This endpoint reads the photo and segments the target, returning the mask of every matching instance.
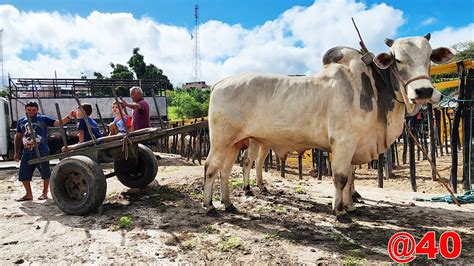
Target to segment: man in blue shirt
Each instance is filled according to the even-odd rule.
[[[79,136],[79,143],[81,143],[87,141],[92,140],[92,138],[87,127],[86,121],[85,120],[85,116],[82,112],[80,107],[78,107],[75,113],[76,118],[79,120],[77,127],[79,131],[78,138]],[[101,137],[102,135],[99,128],[98,124],[90,116],[92,113],[92,105],[88,103],[84,103],[83,105],[82,103],[82,108],[87,115],[89,124],[91,128],[91,130],[96,139]]]
[[[49,180],[51,172],[50,169],[49,162],[45,162],[40,164],[28,165],[29,160],[37,158],[34,143],[32,131],[29,125],[27,117],[23,117],[18,120],[14,144],[14,158],[16,162],[20,161],[20,151],[22,143],[23,145],[23,152],[21,158],[19,174],[19,178],[26,190],[26,195],[16,200],[19,201],[28,201],[33,199],[30,182],[35,168],[38,168],[41,174],[43,181],[43,194],[37,199],[42,200],[47,199],[49,184]],[[49,155],[48,138],[48,126],[59,126],[59,121],[38,113],[38,104],[34,102],[30,102],[25,105],[25,112],[31,120],[32,126],[35,132],[38,148],[41,156],[45,156]],[[65,124],[70,121],[73,115],[71,111],[66,117],[62,118],[62,123]]]

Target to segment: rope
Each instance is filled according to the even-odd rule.
[[[124,154],[125,160],[129,160],[128,159],[129,148],[131,147],[132,143],[131,139],[127,136],[124,136],[121,141],[122,141],[122,151]]]
[[[443,96],[443,97],[448,99],[447,103],[448,103],[449,106],[449,103],[454,102],[458,103],[459,101],[459,103],[470,102],[474,102],[474,99],[467,100],[457,99],[441,93]]]
[[[446,202],[451,204],[455,203],[453,197],[450,195],[445,195],[447,196],[443,196],[428,198],[416,198],[415,196],[414,200],[419,201],[439,202]],[[462,204],[474,203],[474,190],[468,190],[462,195],[457,195],[456,197],[458,201]]]

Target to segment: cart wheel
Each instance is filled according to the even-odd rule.
[[[84,215],[95,210],[101,205],[105,198],[106,194],[107,185],[105,177],[98,163],[85,156],[71,156],[60,161],[53,170],[51,176],[51,191],[53,199],[59,208],[65,213],[73,215]]]
[[[138,148],[138,158],[132,158],[128,160],[114,160],[114,167],[115,173],[120,182],[124,185],[130,188],[141,188],[145,187],[149,184],[155,179],[158,169],[157,161],[153,152],[147,147],[139,143]]]

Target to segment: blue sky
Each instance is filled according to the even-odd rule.
[[[62,13],[78,14],[82,16],[87,16],[93,11],[116,13],[117,12],[130,12],[137,17],[148,16],[161,23],[186,27],[190,29],[194,26],[194,6],[197,2],[201,7],[200,14],[201,22],[204,23],[209,20],[217,20],[231,24],[240,24],[245,27],[250,28],[276,18],[284,11],[296,5],[307,7],[314,3],[314,0],[204,0],[197,1],[187,0],[78,0],[21,0],[13,1],[7,0],[0,3],[11,4],[22,10],[29,11],[56,11]],[[426,31],[432,31],[444,26],[458,27],[474,22],[474,1],[469,0],[366,0],[362,2],[369,6],[374,4],[385,3],[403,11],[408,22],[400,29],[400,35],[419,35]],[[429,25],[422,25],[423,20]],[[385,23],[390,23],[389,17]]]
[[[242,71],[252,71],[287,74],[311,74],[321,68],[320,58],[325,51],[335,45],[357,46],[356,35],[350,23],[350,17],[354,16],[369,47],[376,51],[384,50],[383,37],[395,38],[433,33],[433,45],[451,45],[460,41],[473,40],[474,16],[473,0],[387,0],[383,1],[369,0],[362,1],[348,0],[228,0],[200,0],[200,42],[202,78],[211,82]],[[146,61],[161,67],[175,84],[185,82],[190,79],[193,41],[189,39],[194,26],[194,0],[137,0],[133,1],[117,0],[9,1],[0,1],[0,28],[4,27],[4,57],[7,71],[14,76],[50,76],[56,70],[61,76],[72,77],[79,76],[83,73],[90,76],[94,70],[108,75],[110,62],[125,63],[134,47],[140,47]]]

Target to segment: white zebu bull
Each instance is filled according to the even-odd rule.
[[[355,209],[350,194],[350,186],[344,186],[352,180],[352,164],[363,164],[377,158],[402,132],[405,112],[414,110],[416,104],[439,101],[442,95],[434,89],[429,77],[430,60],[436,63],[442,63],[452,58],[454,54],[447,48],[431,49],[428,35],[424,37],[403,38],[394,41],[386,39],[391,52],[378,54],[373,62],[380,68],[380,75],[376,72],[374,67],[365,65],[361,60],[361,54],[354,49],[337,47],[328,51],[323,59],[326,64],[321,72],[313,76],[295,77],[272,75],[244,74],[224,79],[213,86],[209,108],[209,125],[211,149],[205,164],[204,204],[210,215],[217,213],[211,201],[214,178],[220,173],[221,183],[221,195],[226,211],[236,211],[229,197],[228,178],[239,150],[248,147],[250,138],[280,154],[289,150],[302,151],[310,147],[331,151],[333,155],[332,166],[335,190],[333,202],[333,209],[339,221],[347,222],[351,220],[344,207],[350,211]]]

